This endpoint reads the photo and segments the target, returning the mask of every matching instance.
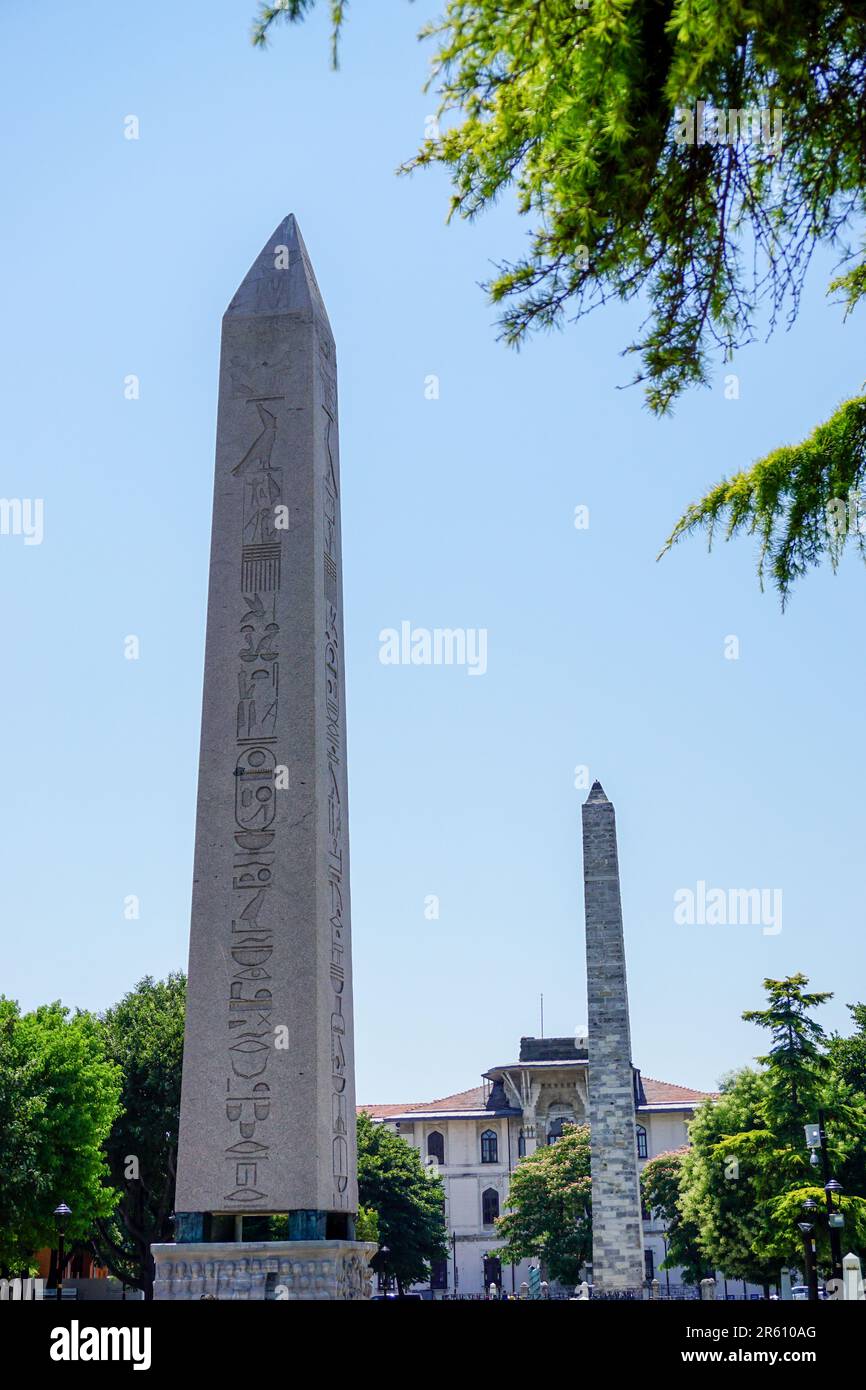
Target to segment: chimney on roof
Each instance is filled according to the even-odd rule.
[[[520,1062],[543,1061],[568,1061],[587,1057],[586,1049],[578,1047],[573,1036],[562,1038],[543,1038],[521,1037],[519,1058]]]

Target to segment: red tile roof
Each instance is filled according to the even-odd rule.
[[[486,1099],[486,1089],[482,1085],[441,1098],[425,1102],[414,1102],[403,1105],[385,1104],[364,1104],[357,1107],[359,1112],[366,1111],[374,1118],[386,1118],[399,1114],[406,1114],[416,1111],[472,1111],[484,1109]],[[660,1104],[675,1105],[696,1105],[714,1093],[699,1091],[678,1085],[646,1077],[642,1078],[648,1105]]]
[[[411,1108],[411,1105],[380,1104],[360,1104],[356,1106],[357,1113],[366,1112],[374,1118],[386,1118],[393,1114],[400,1114]]]
[[[426,1102],[414,1102],[403,1105],[386,1105],[364,1104],[357,1107],[359,1111],[367,1111],[373,1118],[386,1118],[395,1114],[403,1114],[414,1111],[469,1111],[483,1109],[487,1100],[484,1086],[478,1086],[446,1097]]]
[[[677,1084],[660,1081],[642,1075],[642,1080],[648,1104],[697,1104],[715,1093],[694,1090]]]
[[[415,1103],[408,1108],[412,1110],[429,1110],[468,1111],[481,1109],[485,1107],[488,1089],[483,1086],[477,1086],[451,1095],[428,1102]]]

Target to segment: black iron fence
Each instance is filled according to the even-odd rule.
[[[591,1287],[581,1301],[633,1301],[701,1301],[702,1294],[700,1286],[660,1282],[655,1285],[647,1284],[609,1291],[595,1291]],[[517,1294],[503,1290],[494,1297],[486,1293],[462,1293],[447,1292],[441,1297],[450,1301],[510,1301],[518,1298]],[[723,1284],[717,1283],[712,1295],[714,1301],[748,1301],[760,1296],[753,1293],[732,1290],[725,1292]],[[573,1291],[553,1290],[545,1291],[538,1301],[572,1301],[581,1299],[581,1291],[579,1287]]]

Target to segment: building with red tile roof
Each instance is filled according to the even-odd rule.
[[[500,1244],[494,1222],[506,1206],[511,1172],[522,1157],[560,1137],[563,1124],[588,1122],[588,1052],[584,1038],[546,1039],[522,1038],[517,1061],[488,1069],[479,1085],[436,1099],[398,1104],[363,1104],[357,1107],[396,1132],[418,1149],[423,1162],[438,1169],[446,1191],[446,1220],[451,1237],[452,1257],[433,1271],[432,1290],[482,1294],[493,1281],[517,1290],[528,1277],[528,1261],[503,1271],[495,1251]],[[639,1166],[660,1153],[684,1147],[688,1141],[688,1125],[696,1108],[714,1094],[644,1076],[634,1069],[635,1137]],[[652,1280],[664,1259],[664,1230],[658,1222],[644,1218],[645,1273]],[[670,1282],[677,1282],[677,1271],[671,1271]]]

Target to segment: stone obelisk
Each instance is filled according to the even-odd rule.
[[[335,346],[324,305],[295,218],[290,215],[277,227],[238,289],[223,318],[188,987],[177,1177],[175,1245],[154,1246],[157,1298],[365,1297],[367,1259],[373,1248],[353,1241],[357,1205],[340,505]]]
[[[588,1054],[593,1246],[593,1286],[596,1293],[639,1288],[645,1279],[635,1126],[635,1077],[632,1062],[615,812],[600,783],[596,780],[582,809],[588,1003]]]

